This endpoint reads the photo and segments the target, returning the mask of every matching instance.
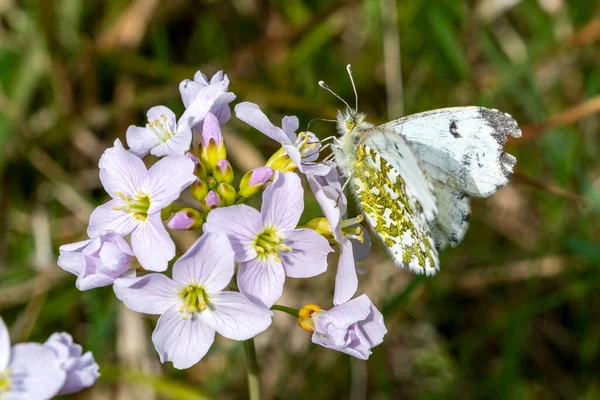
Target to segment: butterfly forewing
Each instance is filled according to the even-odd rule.
[[[352,188],[367,218],[375,231],[382,239],[398,266],[407,268],[417,273],[435,274],[439,267],[438,255],[428,224],[426,215],[415,193],[415,189],[408,186],[406,175],[418,190],[430,190],[422,175],[412,175],[414,167],[418,172],[418,164],[411,165],[409,169],[398,171],[387,158],[364,142],[356,147],[356,161],[352,173]],[[426,194],[421,193],[421,197],[428,198]],[[429,211],[435,215],[435,202],[434,209]]]

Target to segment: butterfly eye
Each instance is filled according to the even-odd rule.
[[[350,130],[354,129],[356,127],[356,123],[354,119],[348,119],[345,121],[347,129]]]

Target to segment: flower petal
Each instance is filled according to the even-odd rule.
[[[387,330],[384,323],[384,319],[382,314],[371,302],[371,312],[367,318],[359,325],[359,328],[364,335],[366,340],[368,340],[370,347],[374,347],[382,343]]]
[[[183,288],[174,281],[163,274],[153,273],[137,278],[121,278],[114,281],[113,289],[118,299],[120,300],[130,309],[137,312],[149,314],[162,314],[172,307],[178,304],[181,300],[179,293]]]
[[[236,105],[234,110],[236,114],[237,118],[245,122],[249,125],[261,132],[270,138],[282,144],[292,144],[292,140],[288,136],[281,128],[277,127],[270,122],[268,118],[260,109],[258,105],[248,102],[243,102]]]
[[[11,382],[11,391],[7,394],[9,399],[21,399],[25,400],[48,399],[53,398],[61,388],[66,378],[66,372],[60,367],[53,350],[37,343],[23,343],[12,346],[10,366],[13,382]]]
[[[355,239],[350,239],[352,244],[354,257],[356,261],[362,261],[368,258],[371,250],[371,239],[370,235],[368,231],[365,227],[361,225],[361,229],[363,233],[364,238],[362,242]]]
[[[119,199],[114,199],[96,208],[91,214],[87,231],[88,236],[93,238],[99,235],[105,230],[110,230],[114,231],[118,234],[124,236],[133,231],[139,224],[140,220],[136,218],[130,213],[128,213],[121,209],[115,209],[115,207],[120,207],[124,205],[123,201]]]
[[[337,268],[335,283],[335,289],[333,302],[335,306],[348,302],[354,295],[358,288],[358,280],[353,253],[352,243],[346,239],[340,246],[340,255]]]
[[[159,319],[155,330],[152,335],[152,339],[156,349],[159,354],[161,362],[172,361],[175,368],[180,369],[185,369],[192,366],[201,360],[208,351],[214,340],[215,331],[204,323],[197,315],[193,314],[184,319],[182,314],[174,307],[164,313]]]
[[[286,274],[287,276],[297,278],[306,278],[318,275],[326,271],[327,267],[327,254],[333,251],[326,239],[315,231],[310,229],[298,229],[291,232],[284,243],[293,250],[283,252],[279,254]]]
[[[150,196],[150,207],[147,214],[153,214],[167,206],[179,197],[182,191],[194,182],[197,179],[193,173],[195,166],[193,161],[183,155],[181,156],[170,156],[162,158],[149,169],[147,178],[142,185],[142,191]]]
[[[321,314],[315,321],[315,330],[323,333],[327,333],[334,343],[339,346],[343,345],[346,334],[349,326],[368,317],[371,312],[371,300],[364,294],[343,304],[337,306]]]
[[[264,226],[273,226],[284,233],[293,230],[297,225],[304,208],[303,197],[303,189],[299,177],[295,174],[290,172],[276,174],[271,185],[265,189],[263,196],[263,200],[261,212],[262,220]]]
[[[299,126],[299,119],[295,116],[286,116],[283,117],[281,126],[286,135],[289,137],[292,143],[297,139],[296,131],[298,130]]]
[[[240,292],[255,304],[268,308],[270,308],[275,302],[282,295],[285,278],[285,273],[281,264],[273,259],[272,256],[267,258],[257,258],[253,260],[241,263],[239,266],[237,277],[237,282]]]
[[[209,111],[216,105],[220,106],[229,103],[235,99],[235,94],[228,92],[226,92],[222,83],[207,86],[201,89],[192,102],[187,108],[181,117],[182,120],[189,121],[192,128],[202,122]]]
[[[149,216],[146,220],[141,222],[137,228],[133,231],[131,239],[133,251],[141,265],[147,270],[159,272],[165,271],[168,267],[168,263],[175,255],[175,246],[173,241],[170,237],[162,222],[160,212]]]
[[[148,192],[152,196],[150,209],[148,213],[150,214],[163,208],[179,197],[180,193],[196,179],[193,173],[195,164],[189,157],[181,156],[168,156],[160,160],[153,165],[148,172],[148,177],[142,185],[144,190]]]
[[[100,375],[98,371],[99,367],[95,361],[91,352],[82,354],[82,347],[78,344],[73,342],[73,339],[70,334],[63,332],[58,332],[51,335],[49,339],[44,344],[44,346],[53,350],[61,367],[67,374],[65,382],[57,395],[59,395],[75,393],[93,385]]]
[[[0,371],[4,371],[8,365],[10,357],[11,350],[11,346],[9,333],[7,328],[2,318],[0,316]]]
[[[143,157],[155,147],[161,144],[161,141],[155,133],[150,128],[131,125],[127,130],[126,135],[126,140],[131,152],[132,152],[139,157]]]
[[[100,159],[99,163],[100,173],[100,179],[105,189],[112,198],[119,197],[117,193],[121,193],[125,195],[131,195],[136,194],[147,173],[146,167],[141,159],[135,155],[125,150],[119,139],[116,139],[113,147],[106,150]]]
[[[272,323],[273,312],[266,308],[261,307],[253,303],[241,293],[225,291],[211,295],[209,299],[211,306],[203,311],[199,316],[209,326],[225,337],[235,340],[247,340],[266,330]]]
[[[220,291],[228,285],[234,273],[234,252],[226,235],[221,233],[204,233],[183,256],[176,261],[173,267],[173,279],[178,282],[185,285],[192,284],[202,285],[209,293]]]
[[[254,241],[263,228],[261,221],[260,214],[256,209],[246,205],[235,205],[229,207],[214,209],[208,214],[207,219],[203,227],[204,232],[219,232],[227,235],[235,253],[235,261],[240,262],[248,261],[256,258],[257,254],[253,246]]]

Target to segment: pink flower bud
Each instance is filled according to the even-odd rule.
[[[234,175],[233,170],[231,165],[227,159],[222,159],[217,162],[213,175],[217,182],[229,184],[233,181]]]
[[[174,214],[174,216],[168,221],[167,225],[170,229],[179,230],[185,230],[198,229],[202,225],[203,221],[202,217],[198,211],[190,208],[185,208],[180,211]]]
[[[202,203],[204,210],[207,212],[215,208],[221,207],[223,204],[221,199],[219,195],[215,190],[210,190],[204,199]]]
[[[264,185],[271,180],[274,172],[273,168],[269,167],[260,167],[246,173],[242,178],[240,182],[240,194],[245,197],[251,197],[259,192]]]

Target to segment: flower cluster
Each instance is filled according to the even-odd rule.
[[[49,399],[56,395],[61,395],[75,393],[93,385],[99,376],[99,368],[90,352],[82,354],[82,347],[74,343],[72,337],[66,333],[54,333],[44,344],[34,343],[22,343],[11,346],[8,329],[0,317],[0,398],[42,400]]]
[[[273,310],[285,310],[298,317],[299,325],[313,333],[313,343],[364,359],[368,358],[372,348],[382,342],[386,330],[382,316],[365,294],[353,299],[358,287],[356,261],[367,257],[371,243],[361,224],[363,217],[346,218],[346,200],[335,164],[319,160],[323,145],[312,132],[299,132],[299,119],[292,116],[283,117],[280,126],[274,126],[256,104],[245,102],[235,105],[236,117],[282,145],[265,164],[236,178],[228,158],[222,127],[231,117],[230,104],[236,97],[229,91],[229,78],[220,71],[209,79],[199,71],[192,80],[181,81],[180,90],[185,110],[180,117],[164,106],[153,107],[147,112],[148,124],[144,127],[131,126],[126,133],[128,151],[118,139],[102,156],[99,163],[101,181],[111,200],[97,208],[90,217],[87,240],[60,247],[59,266],[77,276],[77,288],[85,290],[112,284],[115,294],[128,308],[141,313],[160,315],[151,338],[162,362],[171,361],[176,368],[187,368],[198,362],[210,348],[216,333],[233,340],[248,340],[271,326]],[[333,308],[328,312],[313,304],[298,310],[274,304],[282,296],[285,278],[309,278],[325,273],[333,248],[339,249]],[[173,230],[198,230],[198,239],[172,266],[171,276],[164,274],[177,251],[166,227]],[[322,210],[323,216],[299,226],[304,207],[303,177]],[[259,211],[247,204],[247,200],[262,193],[262,204]],[[174,203],[187,188],[193,201],[178,205]],[[148,169],[144,159],[149,153],[158,158]]]

